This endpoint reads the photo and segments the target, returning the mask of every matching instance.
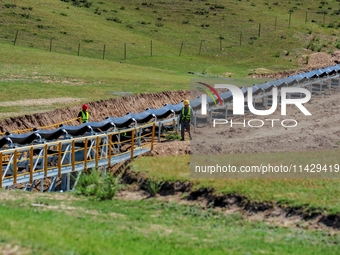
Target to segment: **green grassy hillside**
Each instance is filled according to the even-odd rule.
[[[207,0],[168,0],[164,1],[156,0],[145,1],[129,0],[105,1],[95,0],[91,1],[83,0],[28,0],[22,1],[8,0],[1,3],[1,15],[0,22],[2,29],[0,40],[13,45],[17,34],[16,45],[73,55],[78,55],[94,58],[118,61],[182,72],[192,71],[199,72],[210,72],[218,74],[230,72],[236,75],[245,75],[254,68],[263,67],[274,71],[297,68],[303,60],[303,56],[314,51],[333,52],[339,45],[337,38],[339,33],[338,28],[340,20],[338,14],[340,9],[338,1],[261,1],[238,0],[234,1],[217,0],[212,2]]]
[[[5,0],[0,2],[0,77],[1,85],[6,91],[0,94],[0,102],[12,100],[59,97],[76,97],[86,101],[105,99],[115,96],[112,92],[121,91],[141,93],[181,89],[189,89],[190,78],[200,75],[231,77],[237,79],[246,77],[255,70],[262,72],[275,72],[285,70],[295,70],[305,66],[310,53],[319,52],[333,53],[340,45],[338,40],[340,20],[338,16],[340,9],[338,1],[254,1],[240,0],[232,1],[218,0],[214,1],[202,0],[153,0],[147,1],[133,0],[100,1],[76,0]],[[259,81],[242,79],[241,85],[250,85]],[[0,112],[17,111],[13,108],[1,107]],[[68,106],[69,102],[56,107]],[[47,109],[36,107],[37,111]]]

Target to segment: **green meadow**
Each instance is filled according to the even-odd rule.
[[[338,254],[340,237],[337,233],[332,235],[327,231],[309,231],[301,229],[272,226],[261,222],[249,221],[238,213],[228,215],[209,209],[203,210],[198,207],[182,205],[172,202],[161,202],[153,198],[140,201],[126,200],[94,201],[71,195],[50,194],[40,197],[38,193],[24,195],[21,191],[12,191],[10,195],[1,190],[0,195],[8,199],[1,199],[0,210],[1,223],[0,236],[0,251],[6,247],[20,247],[15,254],[185,254],[314,254]]]
[[[0,103],[28,100],[72,97],[84,102],[103,100],[118,97],[117,92],[128,92],[133,94],[190,89],[190,79],[201,77],[223,77],[240,86],[249,86],[267,79],[252,79],[253,74],[271,74],[281,71],[292,71],[308,67],[310,55],[319,52],[331,54],[340,48],[339,34],[340,20],[340,9],[338,1],[214,0],[118,0],[114,1],[96,0],[91,1],[65,0],[0,0]],[[0,191],[0,252],[5,254],[7,247],[19,247],[18,254],[248,254],[339,254],[339,235],[337,230],[332,231],[282,227],[259,221],[249,221],[244,215],[237,213],[228,215],[209,209],[160,201],[156,199],[96,201],[71,194],[52,194],[40,195],[15,191]],[[339,183],[337,178],[327,179],[305,178],[297,179],[195,179],[190,177],[189,156],[143,157],[133,161],[129,167],[136,172],[142,172],[160,183],[164,181],[191,181],[194,189],[204,187],[213,188],[216,194],[240,194],[255,202],[271,202],[326,214],[340,214]],[[47,105],[33,105],[25,108],[17,104],[0,106],[0,113],[30,114],[81,104],[69,101]],[[296,161],[304,164],[314,157],[312,152],[306,151],[295,155],[291,153],[278,153],[270,155],[273,162],[279,162],[296,157]],[[338,150],[317,152],[327,161],[336,163]],[[252,164],[258,164],[267,154],[249,155]],[[241,161],[243,156],[232,155],[233,160]]]

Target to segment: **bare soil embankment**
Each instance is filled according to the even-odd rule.
[[[119,98],[115,98],[107,100],[88,102],[91,121],[101,121],[108,117],[119,117],[123,116],[129,112],[138,113],[146,110],[146,108],[160,108],[165,104],[177,104],[182,100],[189,97],[190,93],[187,91],[181,90],[183,91],[170,91],[157,93],[141,94]],[[79,107],[71,107],[62,109],[58,109],[47,112],[10,118],[0,121],[0,132],[25,129],[29,128],[47,126],[57,123],[65,122],[65,121],[76,118],[81,108],[81,104]],[[49,104],[48,100],[46,100],[46,104]],[[78,123],[74,122],[75,126]]]
[[[289,205],[285,205],[274,202],[255,202],[240,194],[217,194],[212,188],[204,188],[194,189],[193,184],[189,181],[182,182],[178,181],[166,181],[159,183],[159,189],[157,193],[151,195],[149,181],[148,177],[142,173],[136,173],[127,168],[125,164],[122,175],[119,169],[117,170],[122,176],[124,183],[129,184],[129,188],[119,192],[118,199],[139,200],[156,197],[159,201],[172,202],[189,205],[195,205],[205,209],[212,208],[220,212],[227,214],[239,213],[245,219],[252,221],[263,221],[273,225],[285,227],[290,227],[308,229],[329,230],[331,233],[340,231],[340,215],[334,214],[330,215],[324,214],[322,208],[318,210],[300,206],[293,207]]]

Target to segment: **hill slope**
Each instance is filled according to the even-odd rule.
[[[337,40],[339,20],[339,6],[337,1],[296,1],[292,2],[264,1],[247,1],[243,0],[231,1],[217,0],[213,2],[202,0],[181,1],[177,0],[158,1],[154,0],[146,1],[119,0],[115,1],[37,0],[20,1],[10,0],[1,4],[0,23],[3,31],[0,36],[0,40],[13,44],[16,37],[16,45],[26,46],[63,53],[117,61],[125,61],[140,65],[180,71],[188,71],[188,66],[193,66],[192,71],[219,73],[230,72],[245,76],[250,69],[262,67],[274,71],[299,68],[304,63],[308,62],[305,56],[314,51],[331,53],[340,45]],[[197,62],[205,62],[203,69]]]

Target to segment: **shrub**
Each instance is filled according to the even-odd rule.
[[[110,175],[102,176],[100,172],[96,169],[92,169],[89,173],[82,173],[78,181],[77,188],[76,186],[75,193],[78,195],[82,195],[86,196],[91,197],[98,200],[107,200],[112,199],[115,195],[118,189],[118,183],[117,179],[112,176],[114,175]]]
[[[109,17],[111,18],[106,18],[106,20],[111,21],[113,21],[117,23],[122,23],[122,22],[119,18],[115,17]]]
[[[63,2],[72,2],[73,5],[78,7],[82,7],[89,8],[92,6],[92,2],[90,2],[87,0],[60,0]]]
[[[50,26],[38,25],[36,26],[40,29],[47,29],[52,28]]]
[[[21,14],[22,17],[28,19],[30,18],[30,15],[28,14]]]
[[[177,133],[167,133],[165,137],[167,140],[180,140],[181,138],[181,136]]]
[[[225,6],[217,4],[213,4],[210,6],[210,10],[223,9],[225,9]]]
[[[335,48],[336,47],[338,49],[340,49],[340,42],[336,42]]]
[[[161,187],[163,184],[163,182],[159,180],[158,180],[155,178],[151,179],[148,179],[147,184],[147,190],[150,195],[151,196],[155,196],[160,191]]]
[[[279,58],[280,56],[280,52],[279,51],[275,53],[274,56],[274,57]]]
[[[326,26],[329,28],[334,28],[335,26],[334,22],[330,23]]]
[[[16,4],[13,4],[7,3],[3,5],[7,8],[15,8],[16,6]]]
[[[313,51],[315,51],[317,47],[317,45],[313,43],[311,44],[311,48],[309,48]]]

